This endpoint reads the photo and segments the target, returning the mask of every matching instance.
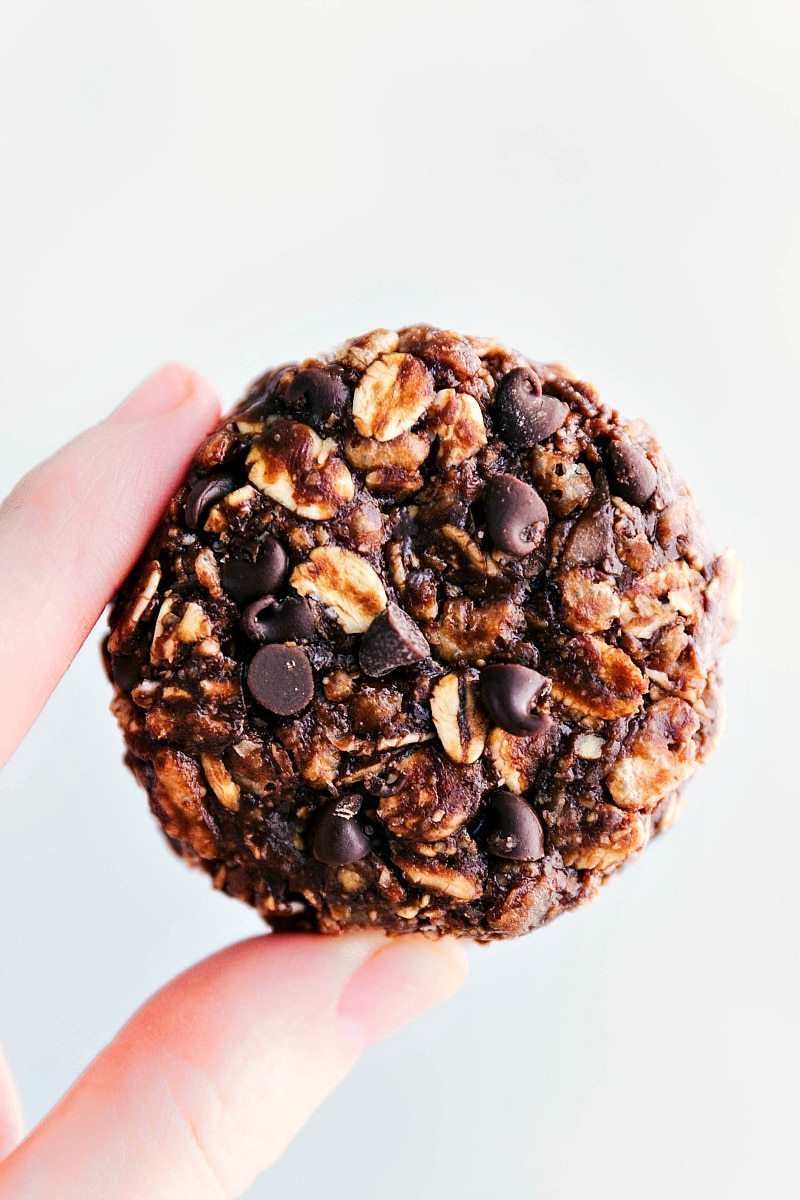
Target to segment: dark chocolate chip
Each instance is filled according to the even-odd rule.
[[[494,409],[501,435],[510,446],[516,448],[526,448],[544,440],[562,426],[568,414],[568,406],[555,397],[543,395],[541,382],[533,369],[521,367],[508,372],[499,382],[494,403]]]
[[[313,614],[310,606],[305,599],[290,597],[279,601],[269,595],[252,602],[245,610],[241,618],[241,626],[245,634],[254,641],[265,643],[307,641],[314,637],[316,630]]]
[[[500,474],[491,478],[484,492],[484,501],[487,525],[492,541],[499,549],[518,556],[528,555],[541,543],[549,520],[547,508],[542,499],[533,487],[512,475]]]
[[[430,646],[418,626],[401,608],[390,603],[386,610],[377,616],[363,635],[359,651],[359,662],[365,673],[373,677],[380,677],[400,667],[424,660],[430,655]]]
[[[544,834],[540,820],[528,803],[519,796],[504,790],[492,794],[489,801],[488,814],[490,822],[487,844],[489,851],[497,857],[517,861],[536,861],[544,856]]]
[[[287,408],[308,420],[310,424],[317,428],[324,428],[333,423],[344,411],[349,399],[349,393],[346,385],[338,375],[322,368],[309,368],[296,374],[287,391],[286,400]]]
[[[221,567],[221,580],[224,588],[240,606],[256,598],[274,594],[284,581],[288,566],[288,557],[282,545],[273,538],[269,537],[264,540],[256,562],[230,558]]]
[[[370,852],[370,841],[356,818],[358,803],[351,797],[327,802],[319,811],[314,820],[311,845],[313,856],[325,865],[338,866],[353,863],[362,859]]]
[[[229,474],[212,476],[198,480],[191,488],[184,504],[184,517],[187,527],[191,530],[196,530],[204,525],[206,517],[210,509],[221,499],[236,488],[236,482]]]
[[[113,681],[121,691],[130,692],[136,687],[141,678],[140,663],[134,655],[116,655],[111,658],[111,670]]]
[[[499,664],[486,667],[481,671],[481,694],[483,702],[495,724],[506,731],[516,735],[540,733],[550,725],[550,717],[532,711],[536,703],[549,687],[550,680],[531,668],[516,664]]]
[[[307,654],[302,648],[280,644],[269,644],[259,650],[252,659],[247,673],[247,684],[252,697],[264,708],[280,716],[291,716],[303,710],[313,698],[314,690],[313,672]]]
[[[614,492],[628,502],[638,506],[645,504],[653,494],[657,485],[657,472],[643,450],[624,437],[620,437],[609,444],[607,451],[607,459]]]

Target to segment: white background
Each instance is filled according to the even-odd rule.
[[[728,658],[730,724],[718,756],[695,781],[680,825],[610,886],[594,905],[521,942],[473,951],[472,982],[454,1002],[372,1053],[250,1197],[345,1200],[764,1198],[796,1196],[800,806],[798,791],[797,477],[800,295],[800,89],[797,6],[790,4],[547,3],[510,5],[181,2],[35,2],[2,4],[0,375],[3,486],[107,409],[156,364],[178,358],[207,372],[230,402],[260,369],[374,326],[422,320],[501,337],[536,356],[570,361],[625,412],[650,419],[699,496],[718,546],[735,542],[747,563],[745,622]],[[195,958],[260,928],[256,918],[173,861],[125,770],[98,660],[96,632],[3,778],[0,895],[3,979],[0,1027],[35,1121],[146,995]]]

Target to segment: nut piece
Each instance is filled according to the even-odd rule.
[[[155,664],[162,662],[171,662],[174,658],[177,651],[177,637],[174,632],[176,621],[172,615],[172,611],[176,598],[169,595],[162,603],[159,609],[154,626],[150,654],[151,661]]]
[[[584,827],[585,843],[578,847],[561,849],[564,865],[587,870],[609,871],[617,866],[637,850],[641,849],[648,841],[649,822],[637,813],[622,812],[612,805],[600,804],[591,810]]]
[[[349,340],[335,351],[334,358],[343,365],[364,371],[381,355],[387,355],[396,350],[399,340],[397,332],[384,329],[376,329],[362,336]]]
[[[476,811],[481,795],[478,768],[463,770],[455,767],[428,748],[421,748],[411,752],[394,765],[399,779],[391,785],[391,791],[380,799],[378,815],[393,835],[415,841],[436,842],[456,834]]]
[[[479,703],[477,682],[463,674],[451,673],[438,680],[431,697],[431,712],[438,736],[447,754],[455,763],[474,763],[482,754],[485,744],[488,721]]]
[[[614,587],[607,579],[596,577],[591,570],[584,568],[573,568],[564,572],[560,579],[561,599],[565,624],[576,632],[587,633],[606,630],[620,614],[620,599]]]
[[[651,810],[672,790],[691,776],[696,768],[696,747],[693,739],[700,726],[699,717],[686,702],[678,698],[670,697],[658,701],[650,708],[641,727],[637,731],[606,778],[606,783],[614,801],[620,808]]]
[[[234,780],[244,789],[261,798],[273,795],[280,790],[284,780],[292,771],[292,760],[281,744],[273,742],[268,743],[258,737],[251,735],[236,742],[227,753],[227,765]]]
[[[420,433],[407,431],[388,441],[380,441],[371,437],[361,437],[355,434],[348,435],[343,446],[346,458],[356,469],[367,470],[374,468],[397,468],[414,472],[426,459],[430,450],[430,438]]]
[[[423,486],[424,480],[418,468],[426,459],[430,450],[430,438],[418,433],[407,431],[390,441],[381,442],[374,438],[363,438],[355,434],[349,435],[344,444],[345,455],[353,466],[366,472],[365,483],[368,489],[375,494],[386,494],[399,498],[411,495]]]
[[[192,644],[212,635],[213,629],[209,618],[200,605],[193,601],[189,601],[186,605],[184,612],[176,629],[177,636],[179,641],[186,644]]]
[[[404,328],[399,331],[399,349],[417,356],[436,373],[444,373],[459,380],[467,380],[481,372],[482,363],[468,339],[455,331],[437,328],[421,324]]]
[[[314,597],[322,604],[334,610],[345,632],[351,634],[364,633],[375,617],[387,607],[387,597],[383,584],[372,566],[361,556],[337,546],[324,546],[313,549],[308,560],[298,565],[291,574],[290,583],[301,595]]]
[[[656,537],[663,550],[671,560],[681,556],[696,567],[701,568],[710,560],[711,553],[706,534],[698,511],[690,495],[684,494],[679,496],[660,513],[656,525]]]
[[[591,474],[585,465],[576,461],[569,452],[546,445],[540,445],[533,448],[530,459],[532,475],[537,488],[546,499],[551,510],[556,516],[565,517],[588,502],[594,488]]]
[[[441,616],[427,625],[425,631],[429,641],[436,649],[439,656],[448,662],[466,662],[481,666],[495,651],[501,643],[509,641],[522,623],[523,616],[519,608],[509,599],[502,599],[479,606],[466,596],[445,601]]]
[[[442,862],[435,862],[396,852],[393,857],[398,867],[411,882],[435,892],[443,893],[460,902],[467,903],[479,897],[482,893],[480,880],[473,878]]]
[[[207,547],[200,550],[195,559],[194,566],[194,571],[199,583],[216,599],[220,598],[223,594],[220,577],[218,561],[212,551]]]
[[[206,778],[217,798],[224,807],[231,811],[237,811],[239,807],[240,795],[240,788],[234,781],[221,759],[207,753],[201,753],[200,758]]]
[[[208,825],[203,802],[205,790],[197,763],[179,750],[163,749],[157,752],[153,759],[155,778],[153,790],[153,800],[160,811],[163,827],[168,836],[187,845],[201,858],[213,859],[219,851],[216,836]]]
[[[479,544],[467,531],[455,525],[449,523],[441,526],[439,531],[440,537],[450,543],[453,558],[459,563],[464,565],[473,570],[491,576],[497,575],[499,571],[497,564],[490,554],[484,553]]]
[[[434,428],[439,438],[439,446],[436,462],[440,469],[447,470],[458,466],[476,454],[487,443],[487,434],[481,409],[478,403],[471,395],[450,388],[437,392],[436,397],[437,422]]]
[[[499,784],[516,794],[521,794],[530,788],[534,780],[540,760],[547,747],[547,731],[529,736],[513,735],[495,726],[489,734],[486,744],[486,748],[489,759],[497,775]]]
[[[228,530],[234,522],[241,522],[249,517],[259,499],[259,493],[255,488],[248,484],[226,494],[223,498],[210,509],[203,528],[207,531],[219,534]]]
[[[413,426],[426,410],[434,395],[433,383],[427,370],[419,360],[408,354],[389,354],[376,359],[366,371],[355,391],[353,401],[353,418],[359,433],[366,437],[373,437],[382,442],[390,441]]]
[[[551,696],[580,715],[607,720],[632,715],[638,709],[647,685],[646,677],[623,651],[593,636],[585,635],[569,641],[563,649],[561,664],[553,670]]]
[[[151,660],[154,664],[163,663],[172,663],[176,659],[181,644],[191,645],[212,637],[213,629],[210,619],[199,604],[193,601],[186,602],[180,617],[174,610],[176,604],[181,604],[178,597],[171,595],[163,601],[156,620],[151,645]]]
[[[703,597],[704,581],[702,576],[684,561],[674,561],[638,580],[624,595],[620,612],[621,621],[626,633],[641,640],[649,639],[662,627],[681,619],[685,625],[692,626],[699,621],[703,613]]]
[[[719,629],[721,642],[724,644],[730,640],[741,617],[743,597],[743,570],[740,556],[734,551],[728,548],[714,561],[713,574],[707,589],[707,598],[708,610],[712,621],[716,623]]]
[[[116,625],[109,638],[108,648],[111,653],[116,653],[128,642],[158,589],[161,579],[161,566],[156,560],[147,564],[138,580],[135,590],[125,605]]]
[[[574,749],[576,756],[584,760],[594,761],[599,760],[602,756],[603,749],[605,744],[604,740],[594,733],[587,733],[576,736]]]
[[[338,444],[332,439],[323,439],[309,426],[291,420],[279,419],[269,423],[266,427],[263,441],[253,446],[245,462],[250,467],[249,478],[264,494],[303,518],[319,521],[331,518],[342,505],[351,502],[355,493],[353,480],[345,463],[334,454]]]
[[[281,741],[293,756],[298,772],[312,787],[322,790],[332,790],[336,784],[340,763],[340,754],[325,736],[325,729],[314,728],[305,718],[285,724],[281,731]]]

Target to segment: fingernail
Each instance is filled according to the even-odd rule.
[[[113,412],[108,419],[109,424],[134,424],[160,416],[181,406],[188,401],[213,396],[211,385],[198,373],[188,368],[175,364],[170,364],[157,371],[141,383]]]
[[[361,1050],[400,1028],[428,1009],[452,995],[463,983],[466,972],[466,956],[462,947],[452,939],[433,940],[411,935],[389,941],[361,966],[345,987],[338,1006],[339,1025],[343,1041],[355,1051]]]

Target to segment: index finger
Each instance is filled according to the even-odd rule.
[[[198,373],[172,364],[152,375],[105,420],[78,437],[23,478],[0,507],[0,561],[8,566],[0,576],[0,714],[0,767],[5,763],[26,733],[108,601],[144,547],[151,531],[177,486],[197,444],[219,419],[219,404],[213,389]]]

